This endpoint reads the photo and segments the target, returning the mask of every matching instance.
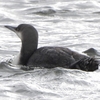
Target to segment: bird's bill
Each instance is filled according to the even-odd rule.
[[[16,32],[16,27],[10,26],[3,26],[14,32]]]

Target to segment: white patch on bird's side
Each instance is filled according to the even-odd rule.
[[[20,54],[18,54],[14,59],[12,63],[12,64],[17,65],[19,64],[20,56]]]

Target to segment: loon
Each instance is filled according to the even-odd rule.
[[[38,48],[38,33],[36,29],[36,28],[29,24],[21,24],[16,27],[7,25],[5,27],[11,30],[16,33],[21,40],[22,44],[19,57],[17,58],[17,62],[13,64],[22,65],[21,69],[26,70],[30,70],[35,68],[36,67],[50,68],[61,67],[71,69],[77,69],[85,71],[94,71],[98,69],[98,65],[99,65],[97,60],[93,58],[87,56],[76,52],[64,47],[59,47],[47,46]]]

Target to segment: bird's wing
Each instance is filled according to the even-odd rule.
[[[63,66],[68,66],[76,60],[73,58],[72,51],[66,48],[58,47],[43,47],[41,48],[40,48],[33,54],[28,63],[28,65],[34,65],[34,64],[38,66],[39,65],[45,65],[56,66],[54,67],[60,66],[65,67]]]

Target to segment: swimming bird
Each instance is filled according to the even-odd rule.
[[[96,49],[92,48],[89,48],[89,49],[82,52],[88,55],[88,56],[96,58],[94,57],[97,57],[95,56],[100,57],[100,51],[99,53]]]
[[[38,48],[38,33],[36,29],[36,28],[29,24],[21,24],[16,27],[12,26],[10,26],[6,25],[5,27],[11,30],[16,33],[21,40],[22,44],[22,46],[21,48],[19,57],[17,59],[16,64],[14,60],[14,64],[21,65],[23,65],[24,66],[20,69],[27,70],[34,69],[34,67],[42,67],[47,68],[62,67],[72,69],[79,69],[85,71],[93,71],[98,69],[98,62],[93,58],[91,58],[89,57],[76,52],[64,47],[57,47],[47,46]]]

